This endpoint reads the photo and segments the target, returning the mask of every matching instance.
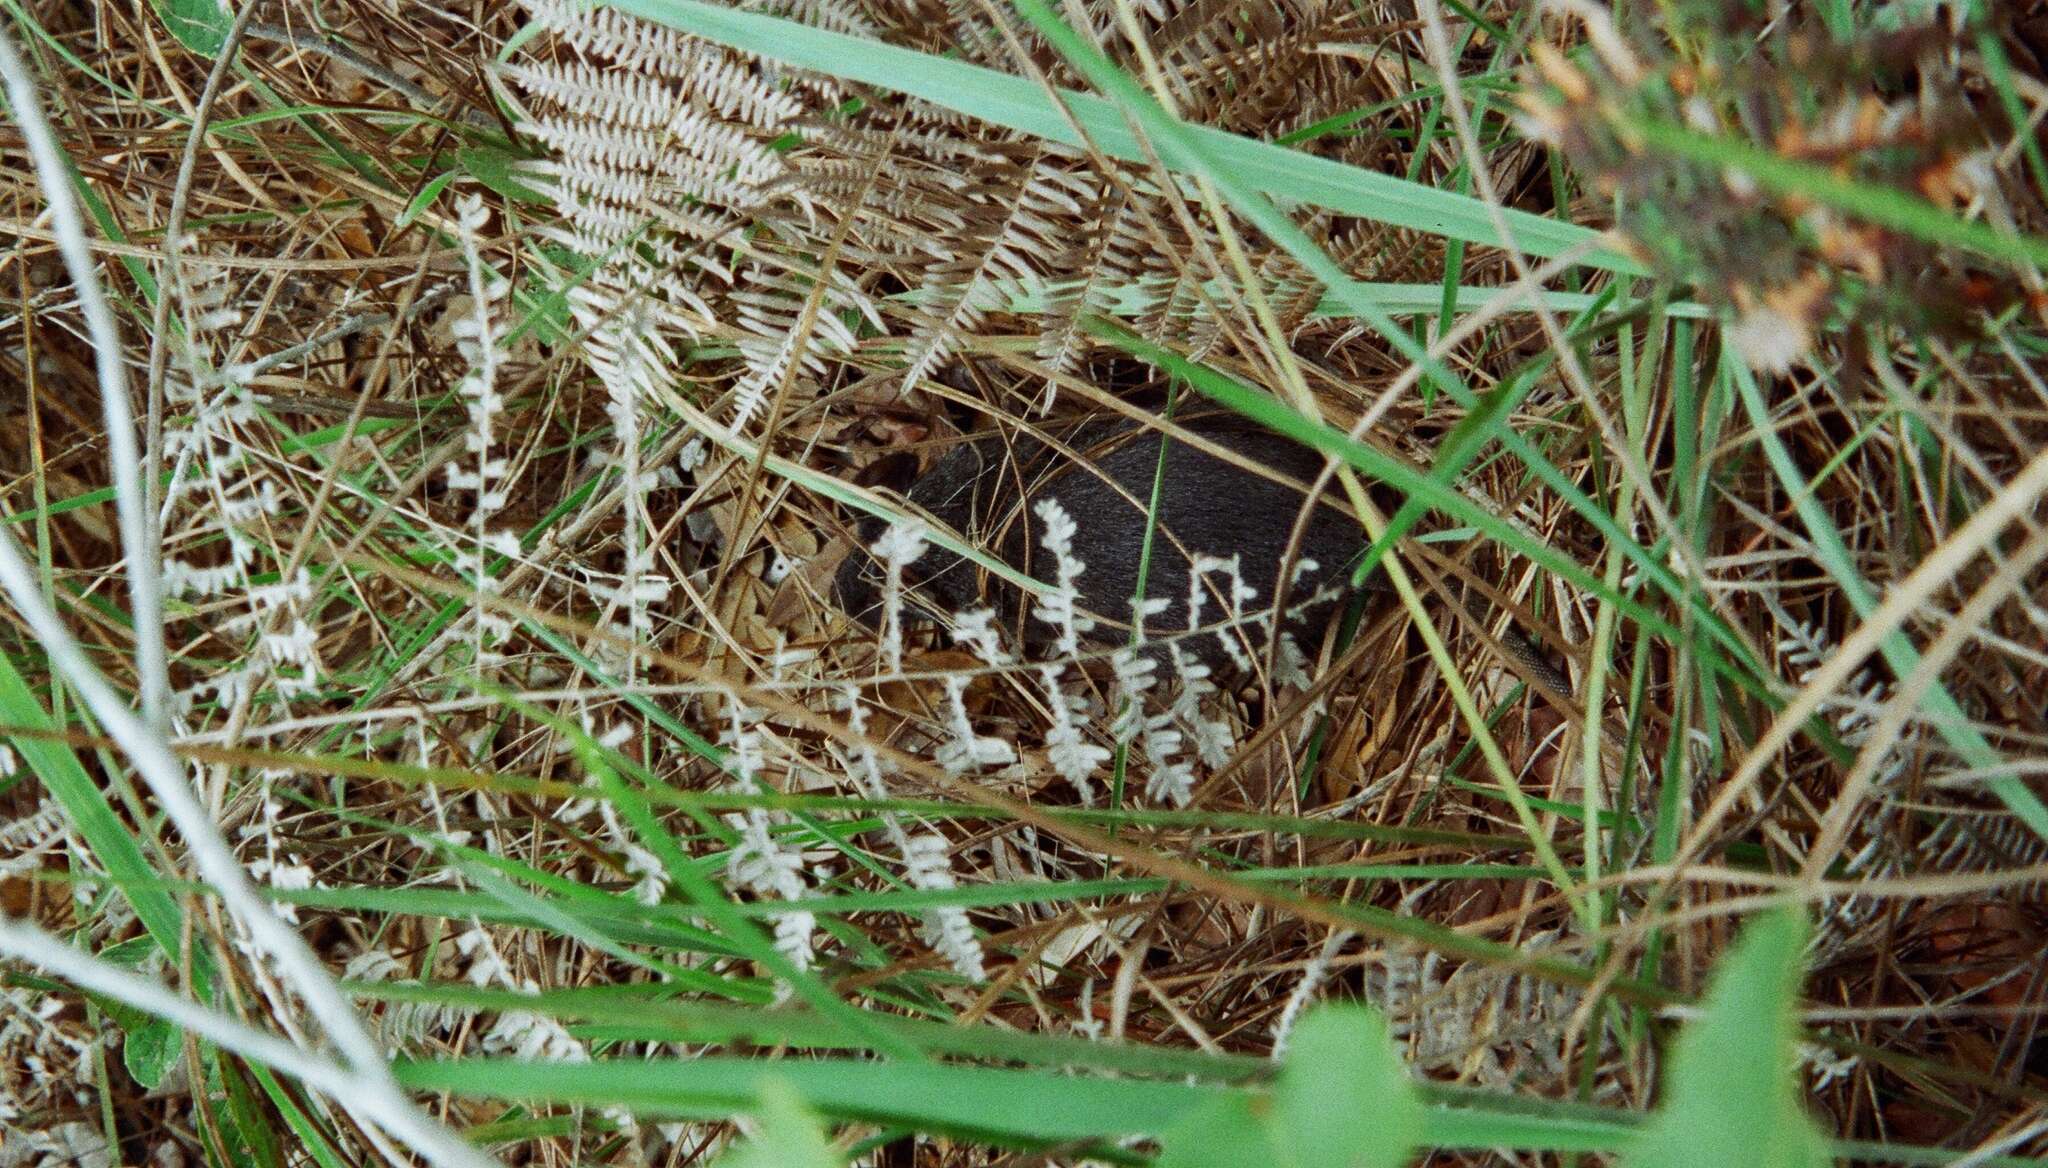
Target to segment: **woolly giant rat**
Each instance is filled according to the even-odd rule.
[[[1248,464],[1243,467],[1118,415],[1049,427],[1050,443],[1035,436],[989,437],[958,444],[907,487],[906,498],[970,542],[1034,579],[1052,582],[1058,569],[1042,543],[1045,526],[1034,505],[1047,497],[1058,501],[1077,526],[1071,551],[1086,567],[1076,581],[1078,609],[1097,623],[1086,639],[1098,648],[1127,644],[1156,475],[1160,498],[1145,577],[1145,594],[1166,604],[1145,622],[1149,640],[1186,631],[1190,574],[1196,556],[1237,557],[1240,579],[1256,593],[1240,610],[1248,615],[1271,608],[1306,490],[1323,468],[1322,455],[1235,415],[1210,415],[1181,421],[1178,428],[1231,452]],[[1281,601],[1291,614],[1283,626],[1311,653],[1364,542],[1361,528],[1333,491],[1312,508],[1291,566],[1313,560],[1314,568],[1292,571]],[[992,602],[1005,623],[1040,652],[1053,636],[1052,625],[1028,616],[1020,590],[935,544],[905,571],[904,611],[951,614]],[[857,524],[857,544],[838,569],[833,586],[840,607],[872,628],[880,622],[882,569],[869,550],[887,523],[869,515]],[[1216,670],[1267,651],[1259,626],[1247,622],[1242,640],[1228,650],[1214,632],[1181,642]],[[1227,576],[1207,573],[1199,623],[1211,627],[1223,619]]]

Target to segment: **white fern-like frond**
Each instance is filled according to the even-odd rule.
[[[735,390],[730,425],[737,433],[746,429],[767,399],[799,363],[817,373],[824,369],[824,353],[846,354],[858,346],[858,336],[844,315],[827,307],[849,308],[880,330],[883,322],[879,308],[843,269],[834,267],[821,278],[814,265],[799,257],[758,248],[727,299],[733,310],[732,324],[742,333],[736,344],[748,371]]]
[[[587,59],[608,61],[620,72],[682,83],[694,101],[706,103],[726,117],[762,126],[795,117],[801,107],[732,53],[671,28],[629,16],[613,8],[580,0],[521,0],[534,23],[557,37]]]
[[[554,110],[527,123],[527,132],[555,152],[564,181],[614,203],[629,205],[681,195],[733,206],[747,206],[759,201],[766,186],[787,170],[781,158],[745,123],[734,123],[719,113],[679,99],[680,87],[652,78],[572,61],[564,64],[513,64],[505,67],[506,74],[532,98],[541,99]],[[797,111],[789,110],[785,116],[765,124],[776,127]]]
[[[706,279],[728,280],[748,216],[786,187],[789,168],[774,144],[805,111],[803,103],[738,54],[654,24],[572,0],[526,0],[534,24],[554,34],[553,55],[507,63],[501,73],[527,105],[522,127],[549,155],[521,172],[555,202],[560,218],[546,233],[590,262],[593,270],[568,295],[576,324],[590,336],[588,359],[616,407],[637,408],[671,389],[674,364],[670,338],[698,339],[714,327],[719,314],[699,288]]]
[[[981,171],[983,185],[968,198],[976,212],[949,261],[934,267],[921,290],[920,307],[925,318],[917,341],[911,347],[905,385],[916,385],[954,353],[963,335],[977,328],[989,309],[1057,268],[1068,248],[1062,224],[1068,216],[1082,215],[1081,199],[1093,199],[1092,185],[1069,166],[1069,151],[1047,147],[1023,158],[991,158]]]

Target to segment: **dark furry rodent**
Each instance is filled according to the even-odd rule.
[[[1041,543],[1045,525],[1032,507],[1041,498],[1056,498],[1078,526],[1072,553],[1087,566],[1078,579],[1079,608],[1097,621],[1088,642],[1105,647],[1126,644],[1155,475],[1164,473],[1145,591],[1169,605],[1147,621],[1148,640],[1186,630],[1190,570],[1195,555],[1240,556],[1240,578],[1257,593],[1243,608],[1248,614],[1273,604],[1278,573],[1303,502],[1303,487],[1274,481],[1118,415],[1052,426],[1050,436],[1086,461],[1084,466],[1035,436],[1007,442],[995,437],[959,444],[907,487],[907,498],[972,542],[1035,579],[1052,581],[1057,569]],[[945,615],[992,602],[1003,620],[1036,652],[1052,639],[1052,626],[1029,616],[1019,590],[934,544],[906,573],[905,613],[921,608]],[[1180,420],[1180,428],[1302,486],[1313,482],[1324,465],[1320,454],[1232,414]],[[1364,541],[1358,522],[1327,495],[1313,510],[1295,558],[1317,563],[1283,597],[1291,612],[1325,584],[1343,584]],[[857,542],[833,582],[840,607],[872,627],[880,622],[882,570],[868,550],[887,525],[871,515],[857,524]],[[1227,652],[1216,634],[1182,642],[1212,668],[1225,669],[1244,653],[1264,656],[1265,640],[1249,625],[1236,653]],[[1294,615],[1285,626],[1309,652],[1337,603],[1328,598]],[[1223,618],[1223,575],[1212,573],[1200,623],[1211,626]],[[1161,441],[1168,441],[1163,472],[1160,466]]]

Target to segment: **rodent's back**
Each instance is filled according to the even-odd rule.
[[[1124,418],[1095,419],[1053,431],[1083,461],[1075,462],[1033,438],[1008,445],[994,438],[958,445],[910,486],[907,497],[1007,564],[1041,581],[1055,581],[1057,568],[1043,546],[1044,525],[1034,504],[1055,498],[1077,526],[1072,553],[1086,565],[1077,583],[1077,606],[1098,622],[1088,640],[1103,647],[1128,643],[1156,475],[1159,479],[1157,522],[1144,572],[1145,594],[1166,604],[1145,622],[1149,640],[1188,629],[1189,579],[1198,557],[1237,558],[1239,578],[1255,592],[1240,610],[1248,614],[1273,605],[1290,538],[1303,507],[1303,490],[1323,469],[1320,454],[1233,415],[1212,415],[1181,422],[1181,428],[1294,483],[1278,482]],[[935,546],[906,575],[926,603],[950,613],[988,601],[1036,648],[1049,639],[1050,627],[1027,617],[1018,589],[985,576],[970,563]],[[1359,525],[1326,498],[1311,510],[1294,563],[1313,561],[1315,568],[1292,573],[1283,604],[1293,610],[1325,584],[1341,584],[1362,543]],[[858,525],[860,542],[834,578],[840,606],[872,625],[879,611],[880,570],[866,550],[885,525],[870,517]],[[1198,623],[1212,626],[1225,616],[1229,585],[1221,572],[1208,575]],[[1285,624],[1299,639],[1314,635],[1335,606],[1326,599]],[[1216,667],[1237,656],[1208,634],[1189,643],[1199,658]],[[1253,635],[1244,647],[1263,654],[1264,637]]]

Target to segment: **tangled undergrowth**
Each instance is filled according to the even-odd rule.
[[[1641,1117],[1684,1096],[1669,1053],[1749,914],[1791,904],[1811,919],[1797,1055],[1803,1105],[1843,1158],[2011,1164],[2048,1153],[2043,768],[2048,752],[2048,491],[2046,19],[2014,7],[1511,4],[1078,2],[1060,6],[885,0],[410,5],[10,5],[3,26],[36,84],[10,90],[0,460],[8,531],[23,553],[0,660],[0,1119],[0,1164],[144,1164],[463,1162],[445,1127],[507,1163],[691,1164],[753,1131],[773,1163],[1194,1162],[1168,1112],[1265,1083],[1318,1001],[1367,1003],[1422,1089],[1429,1163],[1657,1161]],[[1048,512],[1034,648],[987,610],[912,622],[902,573],[961,540],[880,486],[968,438],[1051,439],[1082,415],[1175,416],[1206,399],[1266,416],[1375,485],[1348,495],[1375,582],[1333,637],[1211,672],[1171,628],[1106,643],[1075,610],[1074,515]],[[34,91],[61,151],[119,340],[99,337],[20,103]],[[1234,625],[1259,619],[1228,548],[1204,548],[1185,611]],[[834,607],[833,572],[850,551],[892,565],[888,618],[869,630]],[[836,1151],[802,1142],[813,1114],[838,1124]],[[1300,1067],[1340,1046],[1309,1025]],[[1313,1070],[1273,1088],[1289,1116]]]

